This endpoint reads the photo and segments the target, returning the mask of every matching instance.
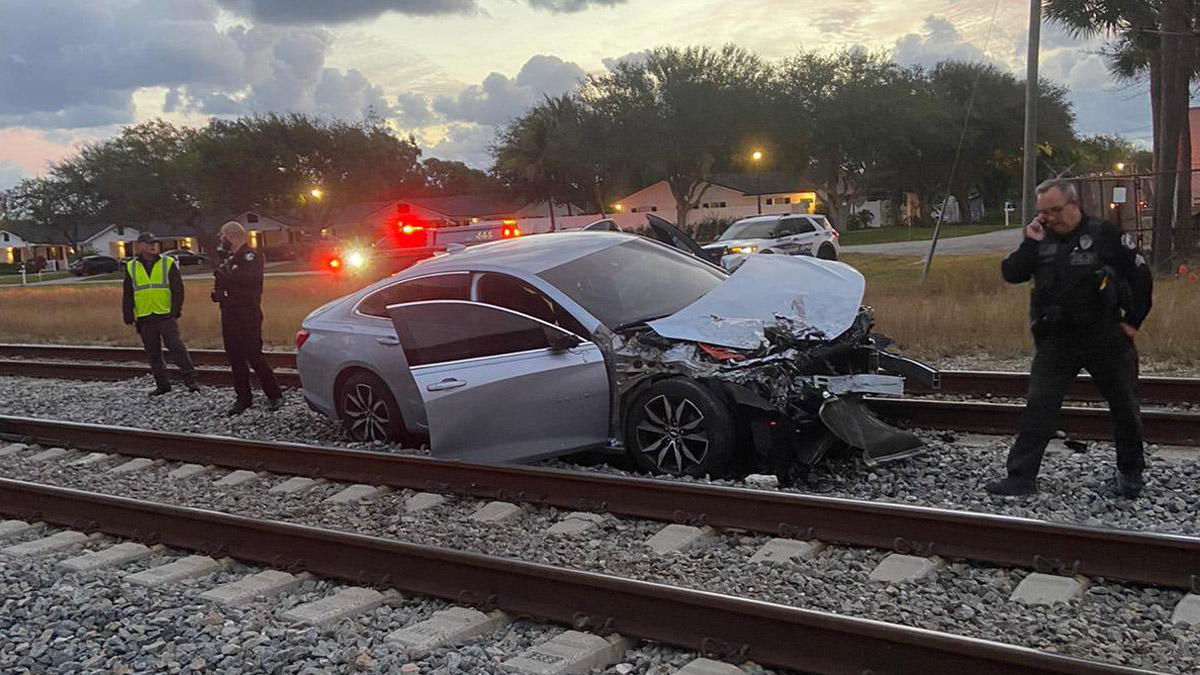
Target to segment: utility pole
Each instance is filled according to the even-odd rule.
[[[1031,0],[1027,60],[1024,148],[1022,220],[1023,225],[1032,221],[1035,210],[1035,198],[1037,147],[1037,108],[1039,84],[1038,75],[1038,67],[1040,40],[1041,0]]]

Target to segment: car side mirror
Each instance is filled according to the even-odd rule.
[[[566,351],[580,345],[583,341],[577,336],[571,333],[551,328],[547,326],[544,330],[551,350],[557,352]]]

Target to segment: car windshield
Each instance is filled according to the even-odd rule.
[[[539,276],[561,290],[610,329],[614,329],[673,314],[708,293],[727,277],[723,271],[694,257],[651,241],[639,238],[602,250],[542,272]]]
[[[717,238],[717,241],[724,241],[736,239],[768,239],[777,237],[778,220],[769,220],[765,221],[748,221],[736,222]]]

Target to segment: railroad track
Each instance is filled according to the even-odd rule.
[[[0,478],[0,514],[73,529],[54,536],[83,544],[84,533],[102,533],[144,544],[160,545],[353,582],[353,596],[376,608],[384,599],[375,588],[433,597],[511,616],[530,616],[588,630],[624,654],[622,638],[651,640],[738,662],[750,659],[761,664],[813,673],[928,673],[1120,675],[1149,672],[970,638],[653,583],[329,530]],[[309,620],[336,615],[326,599],[282,613],[281,619]],[[561,655],[527,652],[522,655],[531,669],[517,672],[563,672],[539,669],[563,659]],[[206,557],[190,557],[191,567],[212,570],[217,561]],[[235,593],[236,583],[214,590]],[[28,551],[46,543],[24,542]],[[160,578],[171,576],[160,567]]]
[[[51,446],[195,465],[288,475],[520,503],[651,520],[761,533],[797,540],[810,540],[1052,572],[1091,576],[1178,589],[1194,589],[1200,576],[1200,537],[1105,529],[988,514],[797,494],[529,467],[465,463],[424,457],[321,448],[313,446],[172,433],[39,419],[0,416],[0,437]]]
[[[921,398],[900,399],[868,399],[871,407],[884,417],[912,428],[930,428],[989,434],[1012,434],[1018,428],[1023,407],[1019,404],[944,400]],[[72,353],[75,360],[31,360],[16,358],[0,359],[0,376],[17,376],[94,381],[120,381],[149,374],[148,366],[139,364],[91,363],[85,357],[114,356],[106,349],[88,347]],[[1145,442],[1171,445],[1200,446],[1200,413],[1145,409],[1142,414]],[[1111,438],[1111,421],[1106,408],[1067,406],[1062,410],[1062,428],[1069,437],[1080,440],[1107,440]],[[198,367],[197,378],[203,385],[232,387],[232,373],[226,368]],[[274,372],[283,387],[300,388],[300,379],[297,371],[280,368]],[[193,352],[197,363],[213,362],[221,352]],[[283,361],[283,353],[276,352],[273,361]],[[1171,391],[1187,391],[1187,387],[1179,385]],[[996,380],[1011,383],[1012,378],[1001,377]],[[37,347],[30,355],[47,348]],[[0,346],[0,356],[6,353]]]
[[[950,370],[941,372],[941,388],[937,393],[975,398],[991,397],[1020,399],[1024,397],[1028,389],[1028,373],[983,371],[962,371]],[[64,360],[79,361],[144,362],[144,352],[139,348],[90,346],[19,344],[0,344],[0,360],[16,358],[41,361]],[[1159,405],[1200,402],[1200,378],[1144,376],[1139,379],[1139,393],[1144,403]],[[1098,401],[1103,400],[1089,376],[1083,375],[1077,379],[1068,392],[1068,399],[1079,401]],[[190,350],[191,357],[197,366],[212,366],[224,368],[227,364],[224,352],[219,350]],[[296,368],[295,353],[288,351],[270,351],[265,353],[272,367],[292,371]]]

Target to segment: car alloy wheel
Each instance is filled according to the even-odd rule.
[[[344,393],[343,412],[346,419],[347,427],[352,437],[366,441],[387,441],[389,437],[390,418],[386,401],[376,393],[373,386],[365,382],[357,382]]]
[[[673,399],[664,393],[649,400],[643,407],[644,418],[636,427],[638,449],[660,472],[677,475],[683,474],[702,466],[707,455],[710,442],[705,422],[706,418],[696,404],[687,398]]]

